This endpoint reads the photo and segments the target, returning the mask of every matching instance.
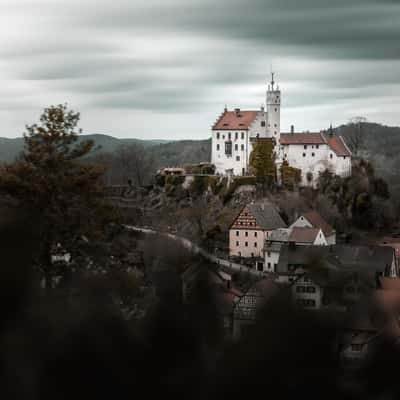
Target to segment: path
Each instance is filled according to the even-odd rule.
[[[158,232],[158,231],[147,228],[143,228],[129,225],[123,225],[126,229],[135,231],[150,235],[160,235],[179,242],[186,249],[190,251],[195,254],[199,254],[209,261],[220,266],[222,266],[228,269],[232,272],[245,272],[251,275],[256,276],[261,278],[266,275],[261,271],[257,271],[241,264],[231,262],[228,260],[220,258],[206,251],[196,244],[189,240],[185,238],[169,233]]]

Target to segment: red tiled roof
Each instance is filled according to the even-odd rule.
[[[298,144],[300,145],[305,144],[326,144],[326,140],[322,133],[295,133],[291,134],[283,133],[285,134],[281,134],[280,141],[281,145]]]
[[[340,137],[331,137],[327,138],[327,140],[328,144],[331,149],[331,150],[335,152],[337,156],[351,156],[350,152],[344,143],[343,139],[340,135]]]
[[[290,243],[291,242],[304,243],[314,243],[315,239],[316,239],[320,229],[315,228],[303,227],[294,227],[289,238]]]
[[[247,130],[257,117],[258,111],[225,111],[214,125],[212,130]]]
[[[329,236],[334,233],[334,229],[326,222],[318,212],[314,211],[311,211],[304,214],[303,213],[303,217],[307,219],[311,224],[314,228],[321,228],[325,236]]]

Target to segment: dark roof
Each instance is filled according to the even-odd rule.
[[[301,227],[294,227],[289,237],[289,242],[302,243],[310,243],[310,244],[314,243],[317,237],[320,230],[319,228]]]
[[[329,225],[317,211],[310,211],[301,215],[308,220],[314,228],[321,228],[325,236],[329,236],[335,232],[331,225]]]
[[[373,246],[346,245],[342,244],[329,246],[296,246],[288,244],[283,244],[277,270],[278,274],[283,274],[288,273],[288,265],[301,266],[307,266],[311,264],[316,264],[340,271],[349,272],[356,272],[368,274],[371,277],[375,277],[376,272],[387,273],[387,268],[391,266],[394,255],[394,250],[387,247]]]
[[[266,201],[261,201],[263,202],[251,203],[246,206],[250,213],[256,218],[257,224],[262,228],[266,230],[273,230],[278,228],[282,228],[287,227],[285,223],[282,219],[274,205]]]
[[[247,130],[257,117],[258,111],[240,111],[242,110],[234,111],[229,111],[225,110],[213,127],[213,130]]]

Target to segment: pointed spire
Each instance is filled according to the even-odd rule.
[[[333,132],[334,134],[333,129],[332,122],[330,125],[329,132],[329,136],[332,137],[333,137]]]

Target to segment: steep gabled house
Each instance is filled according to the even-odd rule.
[[[306,227],[310,228],[321,229],[324,236],[328,245],[332,245],[336,244],[336,233],[332,226],[326,222],[322,216],[316,211],[310,211],[300,215],[296,220],[289,228],[299,228]]]
[[[266,201],[251,203],[245,206],[240,212],[231,225],[229,231],[229,253],[230,257],[258,258],[260,263],[259,267],[263,268],[264,260],[264,245],[265,241],[273,231],[279,228],[285,228],[286,224],[282,219],[275,207],[270,203]]]

